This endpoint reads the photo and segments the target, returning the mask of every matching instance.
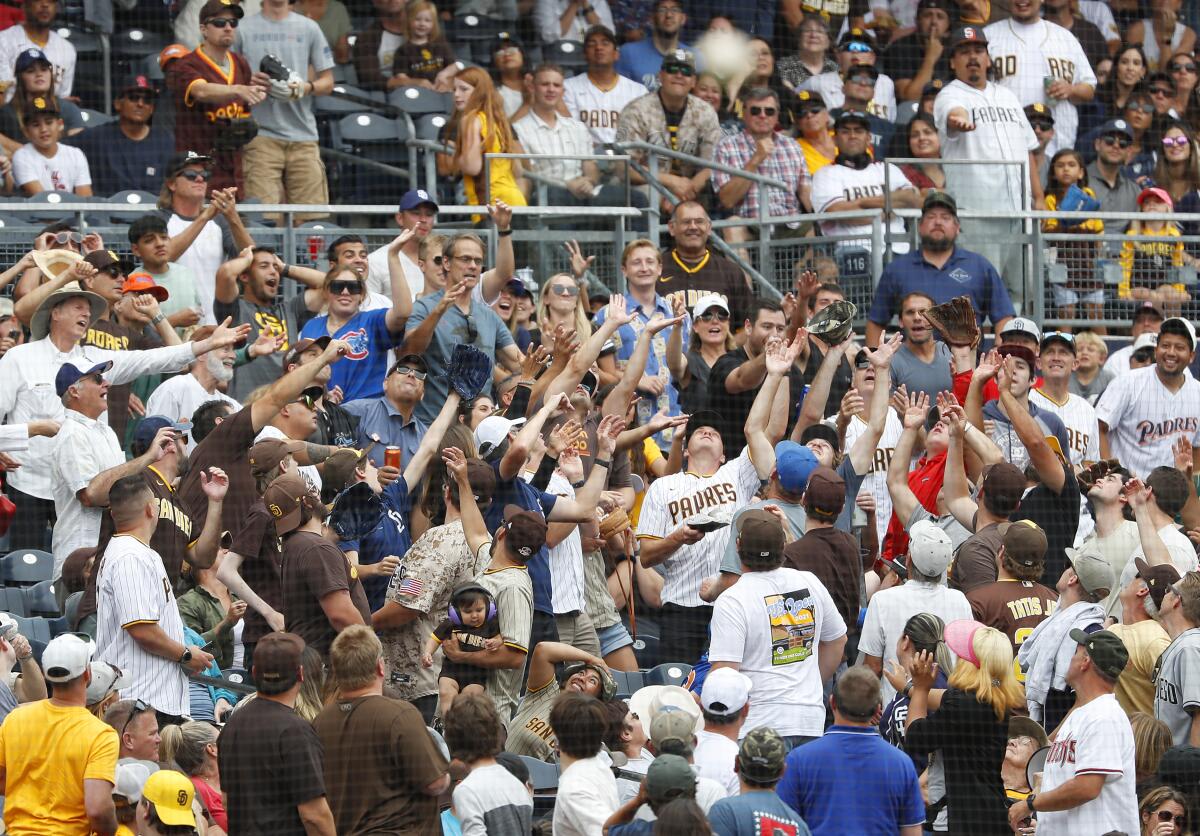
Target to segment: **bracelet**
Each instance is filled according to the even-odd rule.
[[[612,464],[610,460],[605,460],[597,458],[593,461],[593,466],[601,466],[609,470],[613,469],[612,468]]]
[[[503,230],[497,230],[497,237],[504,237],[512,235],[513,231],[511,228]]]
[[[571,483],[571,487],[576,490],[580,489],[586,484],[586,480],[578,480],[580,481]]]
[[[281,278],[288,278],[291,264],[284,263],[281,268],[280,273]]]
[[[911,698],[911,693],[913,686],[913,684],[910,680],[905,686],[901,693],[906,698]]]
[[[1034,807],[1034,803],[1037,795],[1032,793],[1026,797],[1026,802],[1028,807],[1031,812],[1037,812]]]
[[[166,315],[160,311],[158,314],[151,318],[150,323],[153,325],[157,325],[166,319]]]

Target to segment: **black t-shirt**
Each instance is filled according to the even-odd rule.
[[[718,428],[722,436],[725,457],[728,461],[740,454],[745,445],[744,425],[759,387],[738,393],[729,392],[725,385],[728,375],[750,360],[744,346],[722,355],[713,366],[710,373],[708,388],[709,395],[708,407],[722,417],[722,426]],[[789,376],[790,383],[789,398],[790,405],[789,424],[794,423],[796,405],[803,382],[801,372],[793,366]]]
[[[1056,494],[1043,484],[1037,485],[1024,496],[1017,511],[1011,518],[1013,522],[1027,519],[1039,525],[1046,534],[1048,543],[1044,571],[1041,581],[1047,587],[1056,588],[1057,581],[1068,564],[1065,549],[1073,545],[1078,527],[1080,512],[1080,492],[1072,468],[1068,465],[1063,467],[1066,474],[1062,490]]]
[[[348,592],[353,603],[367,625],[371,622],[371,611],[357,571],[338,548],[316,533],[301,531],[289,535],[285,540],[280,575],[281,596],[287,631],[297,634],[309,645],[326,657],[337,632],[322,609],[321,600],[327,595],[342,591]]]
[[[255,698],[233,713],[218,737],[219,765],[228,818],[228,833],[249,836],[305,836],[306,830],[297,809],[299,805],[325,795],[322,745],[313,727],[288,707],[267,699]]]
[[[915,77],[923,63],[926,52],[926,42],[924,38],[915,33],[895,41],[880,57],[881,70],[894,80],[909,80]],[[944,50],[942,54],[935,63],[932,78],[947,82],[953,78],[948,61],[948,51]]]

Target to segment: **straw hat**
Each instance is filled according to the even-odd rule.
[[[101,297],[95,293],[81,289],[77,282],[73,282],[50,294],[39,306],[32,318],[30,328],[33,341],[43,339],[48,335],[50,314],[54,307],[71,298],[77,297],[85,299],[89,302],[91,309],[89,327],[97,321],[107,308],[107,302]]]
[[[49,250],[35,250],[32,256],[37,267],[50,279],[58,277],[63,271],[68,269],[74,264],[83,260],[83,256],[78,252],[66,249],[51,249]]]

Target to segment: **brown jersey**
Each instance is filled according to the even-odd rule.
[[[1008,635],[1013,645],[1014,654],[1037,626],[1055,611],[1058,601],[1058,593],[1036,582],[1009,580],[996,581],[973,589],[966,594],[975,619]],[[1014,664],[1018,680],[1024,682],[1024,677],[1014,658]]]
[[[697,301],[704,295],[717,294],[725,299],[731,314],[731,332],[740,329],[745,319],[751,316],[752,296],[743,273],[734,263],[710,249],[699,261],[693,262],[686,260],[673,249],[668,249],[661,255],[662,273],[656,291],[671,302],[675,296],[682,296],[689,311],[693,309]]]
[[[250,117],[250,109],[240,99],[220,104],[197,101],[193,95],[199,85],[210,83],[225,85],[250,85],[251,71],[245,58],[233,52],[228,52],[228,69],[223,69],[206,54],[202,46],[173,63],[177,111],[175,132],[177,152],[192,151],[214,156],[213,174],[208,183],[210,190],[237,186],[239,199],[243,196],[242,151],[215,150],[217,136],[229,122]]]
[[[148,339],[144,332],[131,329],[111,319],[101,319],[95,321],[89,328],[84,338],[83,344],[109,351],[128,351],[143,350],[160,346],[162,341]],[[129,420],[129,401],[133,383],[110,386],[107,399],[109,424],[119,440],[124,441]]]

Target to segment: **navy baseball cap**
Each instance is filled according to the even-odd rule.
[[[1124,119],[1111,119],[1103,124],[1098,134],[1101,137],[1113,134],[1121,134],[1133,140],[1133,136],[1131,128]]]
[[[864,112],[856,110],[845,110],[836,117],[834,124],[835,129],[852,122],[860,124],[869,130],[870,126],[868,115]]]
[[[430,196],[428,192],[422,189],[413,189],[408,191],[402,196],[399,204],[398,211],[411,211],[423,205],[430,205],[435,212],[439,211],[439,207],[435,200]]]
[[[192,422],[184,420],[174,420],[162,415],[147,416],[138,424],[130,444],[130,452],[135,456],[140,456],[148,449],[156,434],[163,428],[172,428],[182,435],[188,435],[192,429]]]
[[[42,50],[37,48],[31,48],[23,51],[17,58],[15,64],[15,73],[21,73],[28,69],[37,63],[45,63],[48,67],[53,65]]]
[[[69,388],[81,379],[97,373],[103,374],[109,371],[114,364],[110,361],[92,365],[88,365],[86,360],[81,359],[80,361],[70,361],[61,366],[55,378],[56,393],[61,398]]]

